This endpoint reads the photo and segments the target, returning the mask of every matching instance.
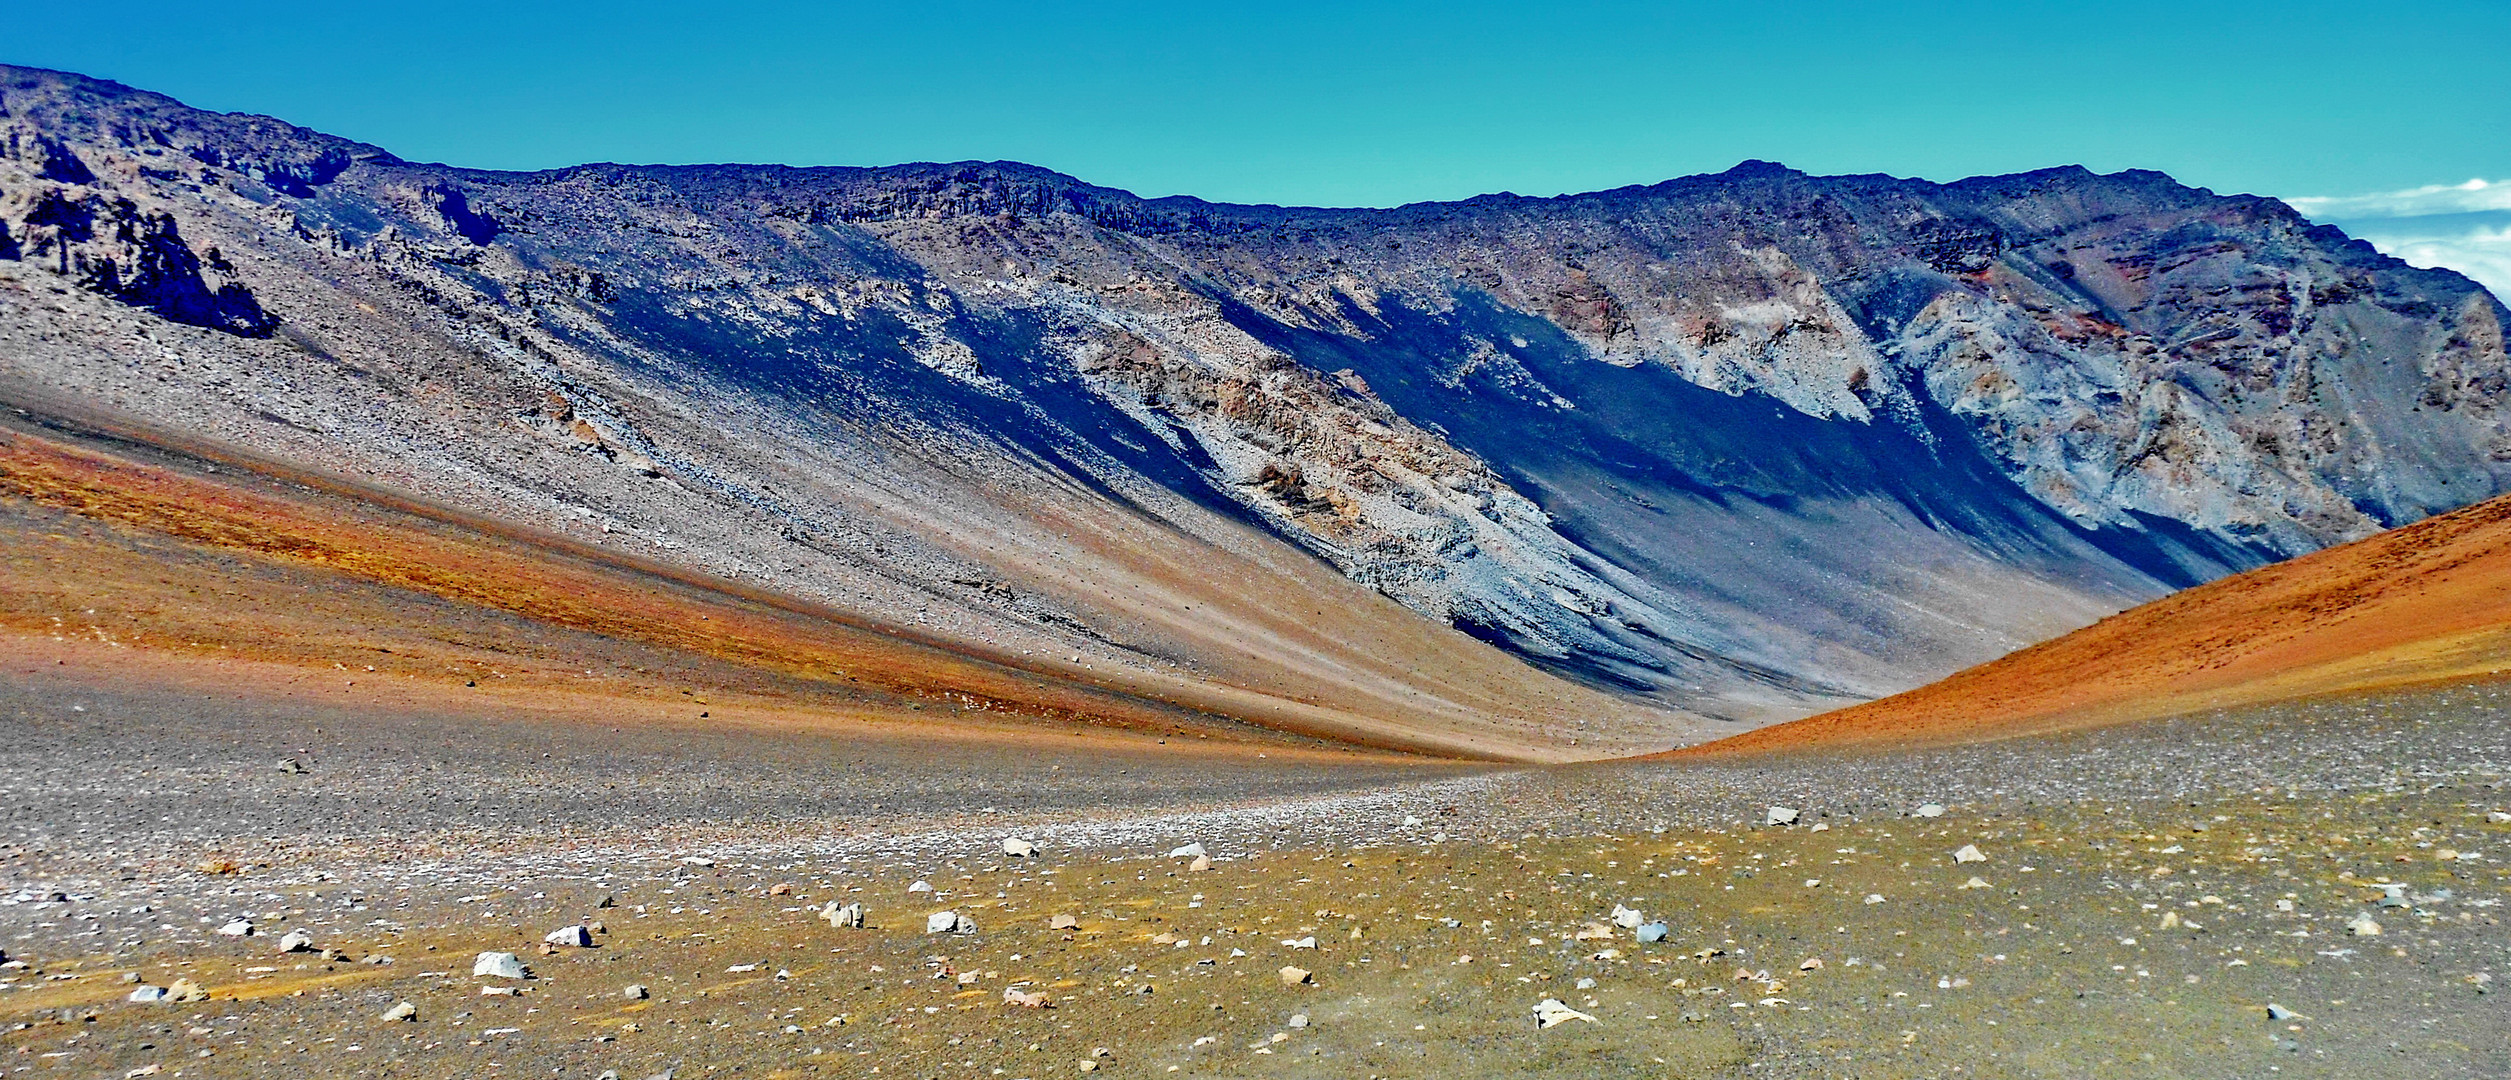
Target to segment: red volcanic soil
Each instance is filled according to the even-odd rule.
[[[1077,730],[1131,740],[1172,735],[1274,749],[1328,748],[1311,735],[1389,749],[1457,753],[1456,747],[1334,729],[1329,716],[1312,733],[1279,708],[1260,726],[1232,718],[1230,689],[1089,683],[796,600],[263,463],[209,458],[64,424],[48,428],[21,417],[0,424],[0,664],[66,667],[65,675],[133,686],[214,686],[255,696],[391,709],[496,705],[576,718],[916,726],[944,736],[1032,727],[1068,737]]]
[[[1909,692],[1661,755],[1682,757],[1846,745],[1947,743],[2096,725],[2342,692],[2495,677],[2511,669],[2511,495],[2375,536],[2192,588]]]

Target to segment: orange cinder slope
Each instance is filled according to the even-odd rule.
[[[1847,745],[1917,744],[1968,741],[2180,714],[2198,710],[2297,699],[2321,694],[2493,677],[2511,669],[2511,495],[2365,539],[2192,588],[1909,692],[1657,756],[1692,756]]]

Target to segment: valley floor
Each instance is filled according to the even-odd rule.
[[[2511,1076],[2511,930],[2511,790],[2511,688],[2482,684],[2305,702],[1953,748],[1529,768],[1446,766],[1287,747],[1107,735],[602,725],[455,708],[358,709],[311,699],[257,706],[195,690],[131,690],[65,665],[19,663],[0,687],[0,831],[0,1076],[751,1076],[1245,1076],[2180,1077]],[[530,979],[473,977],[481,951],[518,953]],[[206,1000],[135,1004],[131,991],[183,979]],[[543,934],[597,921],[594,947],[540,951]],[[1661,944],[1610,921],[1618,904],[1669,924]],[[867,927],[835,928],[817,914],[829,900],[862,903]],[[1548,997],[1595,1018],[1539,1028],[1534,1008]],[[927,915],[948,909],[974,921],[974,933],[927,935]],[[1191,842],[1210,850],[1208,870],[1167,853]],[[300,928],[319,952],[281,953],[281,936]],[[1009,836],[1035,839],[1038,858],[1004,858]],[[1764,825],[1772,804],[1799,810],[1796,826]],[[1006,990],[1045,995],[1051,1008],[1006,1004]]]

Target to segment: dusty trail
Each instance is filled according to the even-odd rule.
[[[0,945],[28,967],[0,973],[5,1075],[113,1075],[154,1064],[192,1076],[600,1073],[941,1076],[1172,1075],[1249,1076],[2498,1076],[2511,1066],[2511,1014],[2492,982],[2511,966],[2511,820],[2511,690],[2489,685],[2319,701],[1957,747],[1527,768],[1458,767],[1117,734],[1069,750],[1031,730],[972,731],[942,742],[922,728],[604,726],[479,710],[353,723],[340,705],[202,709],[182,692],[103,691],[56,671],[6,689],[0,795],[8,834]],[[160,986],[190,978],[212,999],[176,1005],[126,1003],[125,971]],[[538,955],[540,935],[579,918],[603,923],[596,947]],[[535,975],[519,983],[467,975],[480,950],[519,952]],[[1664,944],[1640,943],[1606,916],[1623,903],[1669,924]],[[870,927],[839,930],[814,917],[830,899],[865,903]],[[1545,1031],[1529,1010],[1547,996],[1599,1018]],[[339,958],[276,953],[277,934],[299,926]],[[948,908],[973,919],[975,934],[926,935],[924,916]],[[1215,857],[1209,871],[1161,855],[1196,841]],[[1050,996],[1052,1010],[1002,1005],[1005,988]],[[1042,858],[1004,859],[1000,840],[1035,838]],[[1798,828],[1762,826],[1771,804],[1801,809]],[[241,915],[259,926],[250,938],[212,932]],[[418,1020],[378,1019],[407,1000]]]

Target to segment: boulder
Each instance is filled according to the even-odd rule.
[[[474,977],[488,977],[508,979],[522,979],[526,977],[526,970],[516,953],[491,951],[479,953],[475,959],[472,973]]]

